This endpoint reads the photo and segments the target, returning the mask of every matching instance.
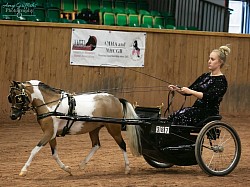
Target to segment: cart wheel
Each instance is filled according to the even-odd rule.
[[[212,121],[204,126],[199,133],[196,141],[195,152],[195,156],[198,164],[202,170],[206,173],[210,175],[219,176],[223,176],[228,174],[232,172],[237,165],[240,159],[241,153],[241,144],[240,139],[237,133],[234,128],[223,122],[219,121]]]
[[[147,163],[151,166],[155,168],[169,168],[173,166],[174,164],[162,162],[157,161],[147,156],[143,155],[144,158]]]

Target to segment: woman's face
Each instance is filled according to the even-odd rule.
[[[221,62],[221,61],[217,52],[213,51],[212,53],[211,51],[208,62],[208,66],[209,70],[213,71],[218,69],[220,68],[222,63]]]

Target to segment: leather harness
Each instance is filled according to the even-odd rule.
[[[57,112],[57,110],[61,102],[65,97],[62,96],[59,100],[59,101],[54,111],[53,112],[49,112],[37,115],[37,120],[39,120],[52,116],[73,116],[77,115],[76,111],[75,110],[76,103],[75,99],[72,94],[67,94],[68,100],[69,110],[68,108],[68,113],[66,114],[59,112]],[[70,128],[71,128],[75,121],[76,120],[67,120],[67,123],[65,127],[64,127],[62,132],[61,135],[57,135],[60,136],[64,136],[69,133]]]

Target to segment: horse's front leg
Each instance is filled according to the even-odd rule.
[[[27,170],[30,165],[32,161],[32,160],[36,154],[40,151],[40,149],[48,143],[52,136],[53,135],[48,134],[44,134],[44,136],[33,150],[32,150],[29,158],[21,170],[22,171],[18,174],[21,176],[25,176],[27,174]]]
[[[62,169],[67,172],[71,175],[72,175],[71,170],[69,166],[65,166],[61,160],[60,160],[56,149],[57,141],[56,143],[56,138],[52,139],[49,143],[51,148],[53,158],[54,158],[60,167]]]

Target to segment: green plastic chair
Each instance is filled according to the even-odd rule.
[[[141,24],[148,24],[152,26],[154,23],[153,16],[151,16],[150,12],[149,12],[146,10],[139,10],[139,17]]]
[[[152,24],[157,25],[165,25],[165,20],[164,16],[162,16],[160,12],[153,10],[151,11],[150,12],[151,16],[153,16],[153,21],[154,23]]]
[[[106,25],[115,25],[115,14],[111,12],[105,12],[103,16],[103,24]]]
[[[139,15],[137,14],[129,14],[128,16],[128,20],[129,26],[134,27],[136,27],[140,26]]]
[[[128,24],[128,18],[127,14],[122,13],[118,13],[117,15],[116,13],[116,25],[121,26],[127,26]]]
[[[100,24],[104,24],[104,17],[106,17],[105,14],[106,14],[110,15],[107,17],[109,17],[112,15],[110,14],[114,14],[111,16],[115,16],[115,14],[113,13],[113,9],[109,7],[103,7],[101,8],[100,8],[99,12],[99,16]]]

